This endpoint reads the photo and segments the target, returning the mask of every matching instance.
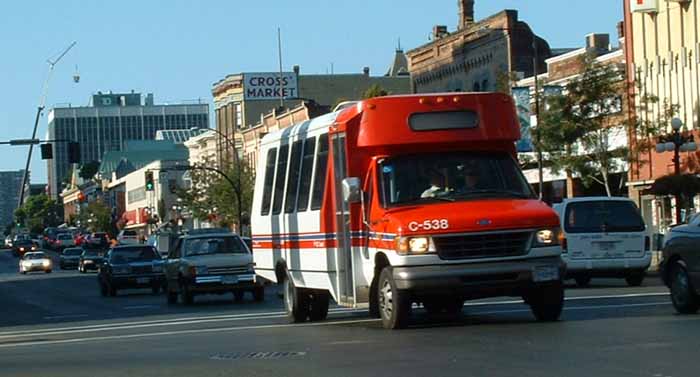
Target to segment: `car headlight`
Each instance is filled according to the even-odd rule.
[[[49,267],[51,265],[51,261],[49,260],[43,260],[42,265],[45,267]]]
[[[24,247],[20,247],[19,250],[21,251],[25,251],[25,248]]]
[[[249,263],[247,266],[247,268],[248,272],[253,273],[254,271],[255,263]]]
[[[198,275],[207,275],[208,273],[208,268],[205,266],[196,266],[195,269],[195,274]]]
[[[431,253],[436,251],[431,237],[425,236],[418,237],[397,237],[395,240],[395,246],[397,253],[402,255],[415,254],[413,255]]]
[[[543,247],[554,246],[559,245],[561,232],[559,228],[549,228],[545,229],[541,229],[536,232],[533,241],[533,247]]]

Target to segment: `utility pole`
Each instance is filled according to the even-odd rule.
[[[31,138],[32,140],[36,139],[36,135],[40,118],[45,106],[49,82],[51,78],[55,65],[74,47],[77,42],[73,41],[55,60],[47,59],[49,66],[48,73],[43,85],[42,92],[36,114],[35,121]],[[33,149],[34,144],[33,143],[29,145],[29,150],[23,175],[19,198],[18,208],[22,206],[24,198]]]
[[[279,82],[280,90],[279,89],[280,95],[280,107],[284,109],[284,91],[283,74],[282,53],[281,34],[281,30],[278,26],[277,34],[278,38],[278,46],[279,68],[280,78]]]

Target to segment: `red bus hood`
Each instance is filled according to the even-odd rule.
[[[430,204],[426,205],[398,207],[387,210],[382,220],[375,227],[375,231],[403,235],[493,231],[508,229],[525,229],[551,227],[559,227],[559,218],[551,208],[539,200],[507,199],[486,200]]]

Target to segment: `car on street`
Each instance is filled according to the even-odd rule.
[[[104,259],[104,254],[102,250],[96,249],[84,249],[80,257],[78,267],[78,272],[85,273],[90,270],[97,271],[102,263]]]
[[[19,264],[19,273],[25,274],[28,272],[38,271],[42,271],[46,273],[52,273],[52,260],[46,253],[42,252],[28,252],[20,259]]]
[[[264,297],[264,284],[256,277],[251,250],[239,236],[225,230],[208,230],[192,231],[187,235],[179,238],[165,261],[166,289],[168,303],[177,303],[179,296],[182,303],[188,305],[193,303],[194,296],[198,294],[215,293],[220,294],[232,292],[237,301],[242,300],[245,292],[252,292],[255,301],[262,301]]]
[[[121,231],[120,231],[117,237],[117,240],[120,245],[139,244],[139,240],[137,231],[126,229]]]
[[[70,247],[66,248],[61,252],[59,265],[61,270],[62,269],[76,268],[79,266],[82,253],[84,252],[84,249],[77,247]]]
[[[688,223],[671,228],[670,232],[666,235],[659,267],[660,275],[665,285],[669,287],[671,300],[677,312],[683,314],[690,314],[697,313],[700,308],[700,216],[691,216]]]
[[[15,256],[22,257],[25,253],[29,252],[38,251],[39,249],[38,245],[31,240],[32,239],[22,239],[13,241],[13,253]]]
[[[151,288],[154,294],[159,293],[163,284],[163,265],[160,256],[154,247],[146,245],[127,245],[114,247],[108,252],[103,263],[100,267],[98,275],[98,279],[100,287],[100,291],[103,296],[116,296],[118,289],[147,288]]]
[[[95,232],[86,237],[86,241],[83,245],[84,248],[89,249],[100,249],[104,251],[109,248],[110,243],[109,241],[109,237],[107,233],[101,232]]]
[[[53,245],[53,249],[60,251],[66,248],[75,246],[74,238],[72,233],[68,232],[65,232],[56,234],[56,239]]]
[[[562,246],[562,258],[566,265],[566,277],[575,280],[577,285],[581,287],[587,286],[593,277],[616,278],[624,278],[629,286],[638,286],[642,284],[651,261],[650,239],[646,232],[645,223],[637,207],[631,199],[623,197],[578,197],[564,200],[553,207],[559,216],[563,233]]]

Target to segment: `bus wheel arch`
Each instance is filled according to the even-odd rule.
[[[379,252],[375,255],[374,262],[374,271],[372,280],[370,285],[369,302],[369,308],[370,316],[374,318],[380,318],[379,308],[378,301],[378,291],[377,287],[380,274],[384,268],[391,265],[387,256],[383,252]]]

